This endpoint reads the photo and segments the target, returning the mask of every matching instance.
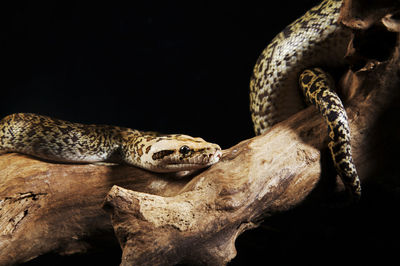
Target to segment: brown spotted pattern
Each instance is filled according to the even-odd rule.
[[[87,163],[99,161],[125,163],[156,172],[171,172],[203,168],[217,162],[221,155],[221,149],[217,144],[209,143],[201,139],[179,134],[173,135],[164,135],[154,132],[145,132],[121,127],[105,125],[89,125],[74,123],[35,114],[18,113],[7,116],[0,121],[0,152],[17,152],[34,156],[51,161]],[[181,152],[184,145],[185,155]],[[186,150],[186,146],[190,151],[190,155]]]
[[[316,66],[337,66],[342,64],[350,34],[348,30],[337,23],[342,2],[338,0],[325,0],[288,26],[274,38],[262,53],[255,65],[250,83],[250,107],[254,128],[257,135],[266,131],[275,124],[287,118],[305,107],[300,91],[295,89],[298,85],[298,78],[302,70]]]
[[[329,76],[319,68],[307,69],[300,75],[299,82],[307,103],[315,105],[324,118],[328,126],[328,132],[331,140],[328,145],[335,167],[347,189],[352,195],[354,200],[358,200],[361,195],[361,189],[360,180],[357,173],[356,168],[353,162],[350,141],[350,130],[347,115],[341,100],[334,90],[334,84]]]

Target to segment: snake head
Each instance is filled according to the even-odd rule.
[[[172,135],[167,135],[148,137],[144,141],[140,141],[145,145],[134,145],[137,147],[141,147],[141,151],[136,151],[133,156],[142,154],[137,161],[140,167],[156,172],[176,172],[181,171],[194,170],[206,167],[218,162],[221,157],[221,148],[216,144],[207,142],[201,138],[196,138],[185,135],[176,134]]]

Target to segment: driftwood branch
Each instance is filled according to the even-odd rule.
[[[309,107],[276,126],[267,134],[244,141],[225,151],[221,162],[191,178],[176,179],[170,176],[152,173],[131,167],[118,165],[78,165],[49,163],[18,154],[8,154],[0,156],[0,265],[19,264],[46,253],[72,254],[83,252],[101,245],[115,244],[115,234],[123,250],[122,265],[169,265],[180,263],[222,265],[236,256],[235,239],[246,230],[258,226],[263,219],[304,204],[320,204],[321,200],[329,202],[331,196],[341,195],[344,188],[330,165],[326,145],[328,140],[326,126],[313,107]],[[398,94],[399,79],[398,34],[382,30],[383,36],[394,36],[394,42],[379,60],[371,60],[367,50],[359,48],[360,42],[357,38],[366,38],[356,34],[351,51],[352,60],[362,65],[357,69],[347,71],[341,82],[342,93],[349,98],[347,108],[352,134],[353,157],[364,185],[377,176],[369,176],[378,167],[376,149],[379,144],[376,140],[378,120]],[[395,27],[387,14],[385,22],[376,21],[369,23],[370,15],[362,23],[343,17],[344,24],[367,30],[376,22],[381,27],[391,24],[391,31]]]

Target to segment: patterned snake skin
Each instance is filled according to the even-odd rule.
[[[103,161],[110,162],[125,163],[156,172],[174,172],[199,169],[217,163],[221,156],[221,149],[217,144],[209,143],[200,138],[195,138],[184,135],[163,135],[153,132],[144,132],[120,127],[104,125],[88,125],[73,123],[40,115],[19,113],[7,116],[0,121],[0,152],[17,152],[34,156],[52,161],[86,163]]]
[[[315,105],[320,111],[328,125],[331,141],[329,145],[335,167],[347,189],[356,201],[360,197],[361,193],[360,181],[352,159],[350,141],[350,133],[347,120],[347,116],[341,101],[332,88],[332,84],[329,79],[320,69],[309,69],[315,67],[335,67],[344,65],[344,57],[350,37],[350,31],[338,23],[340,11],[342,4],[342,0],[325,0],[319,5],[311,9],[304,15],[288,26],[276,36],[262,53],[255,66],[252,78],[250,82],[250,108],[255,131],[257,135],[266,132],[275,124],[287,118],[305,107],[305,101],[299,88],[299,80],[307,102]],[[303,73],[307,69],[311,70]]]
[[[253,123],[256,134],[261,134],[274,125],[305,107],[304,100],[299,89],[295,89],[300,84],[307,102],[314,104],[320,111],[328,125],[331,141],[329,145],[334,164],[346,187],[355,199],[359,199],[361,192],[360,182],[351,156],[350,135],[346,113],[340,99],[332,89],[332,84],[322,70],[313,67],[338,66],[343,65],[343,59],[350,36],[350,31],[338,24],[338,20],[342,1],[338,0],[325,0],[288,26],[279,34],[272,41],[263,52],[256,63],[250,85],[250,105]],[[113,126],[93,125],[84,125],[32,114],[13,114],[0,121],[0,152],[19,152],[55,161],[78,162],[112,161],[123,162],[157,172],[170,172],[202,168],[218,161],[221,156],[220,146],[184,135],[162,135]]]

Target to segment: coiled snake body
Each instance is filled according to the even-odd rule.
[[[360,182],[352,158],[350,142],[350,133],[345,110],[340,99],[333,89],[333,83],[329,81],[329,77],[320,69],[315,67],[335,67],[345,64],[343,60],[350,37],[350,31],[338,23],[340,11],[342,4],[342,0],[325,0],[319,5],[311,9],[304,15],[288,26],[276,36],[262,53],[255,66],[250,84],[250,106],[253,123],[256,134],[261,134],[277,123],[306,107],[300,90],[294,89],[300,85],[307,102],[316,106],[327,122],[331,140],[329,146],[335,167],[347,189],[352,195],[354,199],[359,199],[361,192]]]
[[[216,163],[221,156],[221,149],[217,144],[209,143],[200,138],[195,138],[185,135],[163,135],[153,132],[144,132],[127,128],[105,125],[88,125],[73,123],[40,115],[19,113],[7,116],[0,121],[0,152],[18,152],[53,161],[87,163],[99,161],[125,163],[156,172],[174,172],[199,169]]]

